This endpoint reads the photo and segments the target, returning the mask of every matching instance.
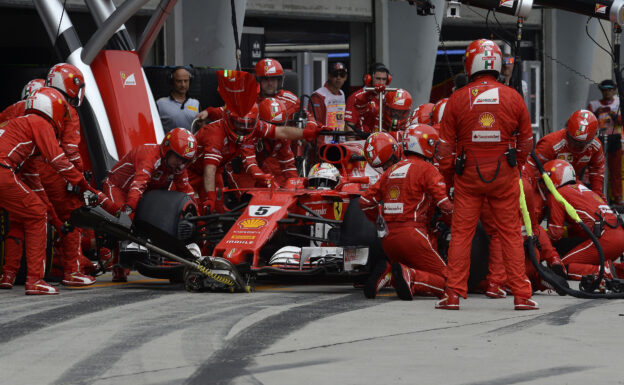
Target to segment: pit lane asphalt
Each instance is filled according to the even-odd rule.
[[[110,275],[99,276],[96,287],[85,289],[61,289],[61,295],[46,297],[26,297],[22,285],[0,294],[0,383],[5,384],[413,384],[576,384],[581,383],[624,384],[621,368],[624,316],[624,300],[584,300],[544,293],[534,296],[542,308],[538,311],[519,312],[512,310],[512,298],[494,300],[475,294],[462,301],[460,311],[434,310],[434,298],[419,298],[411,302],[398,301],[392,289],[385,289],[376,300],[366,300],[361,291],[347,284],[294,285],[258,283],[257,291],[251,294],[186,293],[181,286],[133,274],[126,284],[110,283]]]

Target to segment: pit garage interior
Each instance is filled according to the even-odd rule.
[[[362,85],[362,78],[372,62],[384,62],[392,71],[394,85],[406,88],[414,97],[414,106],[429,101],[434,102],[450,93],[453,77],[463,71],[461,60],[466,44],[474,39],[484,37],[495,39],[509,53],[509,43],[514,44],[517,21],[514,17],[464,5],[460,7],[459,18],[447,17],[447,1],[434,0],[434,15],[418,16],[415,7],[404,1],[370,0],[263,1],[259,0],[236,0],[235,5],[242,56],[242,68],[250,70],[261,55],[275,57],[296,74],[288,77],[285,86],[300,95],[309,94],[324,83],[328,62],[343,61],[349,69],[349,78],[343,89],[348,94]],[[570,113],[600,95],[595,84],[613,75],[611,59],[597,44],[606,47],[615,40],[611,23],[564,11],[534,7],[523,26],[521,43],[522,77],[528,80],[530,91],[527,97],[535,133],[539,136],[562,127]],[[230,2],[214,0],[182,0],[177,3],[143,63],[156,98],[167,95],[166,66],[189,65],[199,68],[235,68],[234,43]],[[0,0],[0,47],[4,53],[0,56],[1,76],[0,105],[7,106],[16,100],[23,84],[59,60],[31,0]],[[63,1],[83,45],[94,32],[98,23],[89,13],[84,0]],[[151,0],[125,25],[130,35],[137,42],[160,1]],[[214,89],[215,82],[199,80],[191,87],[191,93],[206,106],[221,103]]]

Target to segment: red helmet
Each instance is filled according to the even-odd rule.
[[[270,58],[264,58],[259,61],[255,66],[254,73],[257,78],[264,77],[283,77],[284,73],[283,69],[281,65],[277,60]]]
[[[37,90],[45,86],[45,80],[43,79],[33,79],[26,84],[22,90],[21,99],[24,100]]]
[[[232,139],[241,142],[246,137],[252,134],[257,125],[259,114],[258,104],[256,102],[252,107],[244,116],[240,116],[235,112],[229,109],[227,105],[225,106],[224,113],[228,131],[228,136]]]
[[[225,103],[223,115],[226,125],[226,131],[229,138],[239,143],[247,136],[251,134],[257,125],[258,115],[258,106],[256,102],[259,91],[259,86],[252,74],[243,71],[217,70],[218,91]]]
[[[449,98],[443,98],[437,102],[433,108],[432,113],[432,124],[438,124],[441,122],[447,102],[448,102]]]
[[[377,132],[370,135],[366,140],[364,147],[364,155],[369,165],[375,168],[380,167],[385,169],[391,165],[397,162],[401,159],[401,146],[397,142],[390,134],[383,132]]]
[[[494,72],[496,77],[499,76],[502,66],[502,53],[497,44],[490,40],[484,39],[474,40],[466,49],[464,66],[466,75],[470,78],[479,73],[484,72]]]
[[[171,151],[188,161],[192,161],[196,155],[197,149],[197,144],[196,139],[193,134],[186,129],[182,128],[174,128],[166,134],[160,145],[161,156],[164,157]]]
[[[434,107],[434,103],[425,103],[416,108],[411,115],[410,120],[408,124],[418,123],[423,124],[431,124],[432,115],[432,111]]]
[[[259,107],[259,118],[264,121],[272,124],[281,126],[285,124],[287,120],[287,110],[283,102],[275,98],[266,98],[260,102]]]
[[[554,159],[544,164],[544,170],[547,172],[556,188],[558,188],[569,183],[575,183],[576,181],[575,171],[571,164],[566,161],[558,159]]]
[[[588,110],[578,110],[573,113],[568,120],[566,126],[566,134],[571,150],[577,152],[581,152],[589,145],[596,135],[598,127],[598,121],[594,114]]]
[[[403,140],[403,145],[404,151],[418,154],[426,158],[433,158],[436,151],[436,147],[439,137],[438,132],[431,126],[423,124],[412,124],[406,128]]]
[[[42,87],[29,96],[26,100],[25,110],[25,114],[33,113],[44,117],[51,121],[54,127],[57,138],[64,127],[65,118],[69,113],[68,108],[68,104],[64,96],[57,90],[47,87]]]
[[[83,74],[78,68],[71,64],[65,63],[60,63],[51,68],[47,75],[46,86],[54,88],[64,93],[68,99],[68,102],[73,106],[77,107],[81,105],[84,95],[84,91],[85,83]]]
[[[412,102],[412,98],[410,94],[407,90],[398,88],[396,91],[390,91],[385,94],[383,116],[383,125],[386,130],[391,131],[403,130],[407,123]]]

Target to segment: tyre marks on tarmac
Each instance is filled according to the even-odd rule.
[[[522,370],[522,373],[498,377],[490,380],[466,383],[461,385],[499,385],[503,384],[508,385],[528,382],[531,381],[544,381],[547,377],[552,377],[568,375],[577,372],[593,369],[596,367],[588,366],[559,366],[545,369],[533,370]]]
[[[217,351],[188,378],[185,384],[228,384],[240,377],[245,375],[245,380],[252,384],[260,384],[246,368],[253,363],[254,357],[273,344],[278,340],[284,338],[311,322],[331,316],[381,304],[381,301],[371,301],[363,299],[362,295],[359,291],[351,294],[332,295],[327,299],[294,307],[264,319],[252,325],[227,341],[223,347]],[[306,362],[305,365],[314,365],[324,363],[325,362]],[[274,370],[275,368],[265,368],[260,370]]]
[[[485,333],[489,335],[503,335],[518,332],[538,325],[544,323],[556,326],[560,326],[568,324],[574,315],[581,312],[606,303],[610,300],[590,299],[592,300],[579,300],[580,302],[567,306],[561,309],[544,314],[535,316],[535,317],[517,322],[509,325],[491,330]]]
[[[75,384],[92,384],[96,382],[153,383],[154,376],[161,372],[161,378],[170,378],[177,373],[183,376],[170,382],[180,384],[212,355],[220,357],[217,361],[228,360],[228,367],[244,369],[245,365],[239,366],[238,357],[231,354],[232,347],[242,343],[253,352],[258,352],[271,342],[286,335],[290,328],[283,325],[291,323],[292,311],[313,314],[311,318],[305,315],[300,318],[306,322],[295,321],[300,327],[311,320],[354,309],[344,294],[320,294],[307,292],[285,291],[278,295],[262,291],[252,295],[210,294],[179,294],[158,305],[159,309],[154,308],[155,304],[141,306],[140,302],[126,309],[128,321],[133,318],[131,312],[141,312],[140,324],[126,323],[126,327],[116,333],[103,344],[88,351],[88,355],[64,370],[53,383],[57,385],[70,383]],[[142,371],[129,369],[122,360],[126,357],[141,356],[143,347],[158,339],[157,346],[163,346],[163,353],[167,355],[166,343],[183,344],[186,348],[185,357],[177,357],[164,367],[149,367]],[[334,305],[336,311],[325,312],[327,302]],[[262,338],[266,327],[271,338]],[[214,383],[214,373],[210,373],[211,377],[209,383]],[[282,321],[277,325],[272,324],[276,318]],[[269,332],[276,329],[283,329],[283,332]],[[184,337],[169,334],[180,332]],[[328,302],[318,298],[331,298]],[[246,353],[244,348],[239,353]],[[119,367],[125,367],[120,372]]]
[[[51,326],[91,313],[105,310],[110,308],[138,302],[142,302],[172,293],[174,292],[146,290],[141,291],[125,292],[124,293],[112,292],[110,294],[99,296],[95,298],[91,296],[83,298],[77,299],[79,297],[64,298],[61,303],[68,302],[71,303],[65,304],[31,314],[0,324],[0,344],[6,343],[42,329]],[[51,299],[49,300],[57,300],[57,298]]]

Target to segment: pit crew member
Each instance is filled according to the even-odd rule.
[[[589,229],[593,230],[601,245],[604,253],[605,262],[611,261],[620,257],[624,251],[624,229],[620,224],[616,215],[606,203],[603,198],[582,184],[577,184],[574,169],[568,162],[557,159],[544,163],[544,169],[549,173],[554,185],[565,200],[572,205],[583,222]],[[593,242],[575,221],[568,220],[568,233],[586,239],[563,256],[562,261],[568,268],[568,279],[580,280],[583,275],[597,275],[600,262],[598,252]],[[550,215],[548,223],[548,235],[554,242],[562,238],[567,215],[564,207],[550,193],[547,197],[547,205],[550,210]]]
[[[44,87],[35,92],[26,101],[25,116],[13,119],[3,126],[0,138],[0,206],[7,210],[13,218],[24,224],[27,265],[26,294],[36,295],[41,294],[58,294],[58,290],[44,281],[47,210],[46,206],[31,189],[19,181],[15,174],[24,161],[36,154],[40,154],[59,173],[69,182],[80,187],[84,191],[89,190],[95,192],[89,185],[80,171],[75,168],[58,144],[59,137],[64,125],[65,116],[69,113],[69,107],[63,95],[57,90]],[[4,274],[10,274],[15,272],[4,271]]]
[[[430,242],[428,234],[429,208],[433,203],[443,211],[450,212],[454,209],[446,194],[446,186],[438,170],[430,163],[435,153],[436,142],[439,136],[431,126],[417,124],[406,128],[403,145],[406,158],[388,168],[376,183],[363,193],[360,199],[360,206],[369,220],[378,223],[385,221],[387,232],[382,241],[384,251],[392,263],[391,268],[394,286],[400,299],[411,300],[415,294],[441,296],[444,292],[444,271],[446,264]],[[386,265],[385,269],[375,266],[375,273],[381,273],[382,277],[388,275],[390,265]],[[376,287],[367,289],[374,291],[380,287],[380,283]]]
[[[440,130],[440,169],[445,178],[453,180],[455,206],[452,219],[445,297],[436,304],[436,308],[459,310],[459,296],[466,298],[469,272],[471,244],[485,198],[492,207],[492,218],[500,236],[508,285],[514,293],[514,309],[519,310],[538,309],[537,303],[531,299],[532,293],[531,286],[525,275],[523,240],[519,215],[519,168],[523,165],[532,146],[532,133],[528,110],[521,96],[514,90],[497,82],[502,63],[502,54],[499,47],[490,40],[481,39],[473,42],[467,47],[464,67],[470,83],[452,94],[445,108]],[[454,168],[453,163],[456,154],[458,158]]]

